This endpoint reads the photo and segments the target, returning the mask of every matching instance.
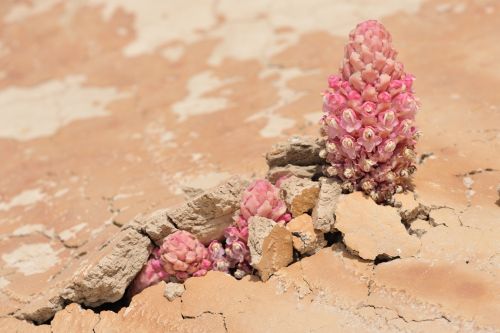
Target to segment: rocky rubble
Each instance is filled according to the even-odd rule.
[[[425,311],[417,313],[405,307],[407,301],[387,294],[380,279],[389,279],[387,261],[397,259],[409,270],[423,264],[433,247],[443,228],[460,228],[461,221],[453,210],[448,208],[430,209],[419,203],[411,193],[397,194],[393,205],[382,206],[360,192],[342,194],[341,184],[333,178],[311,176],[286,175],[277,179],[284,201],[293,217],[290,221],[283,220],[275,221],[264,217],[254,216],[248,219],[248,246],[250,253],[250,262],[256,274],[266,284],[253,286],[257,294],[263,295],[275,286],[284,299],[276,302],[283,305],[289,295],[298,295],[299,299],[323,306],[330,304],[359,305],[337,315],[340,320],[355,317],[358,324],[349,324],[360,329],[374,320],[378,323],[381,315],[377,309],[393,309],[405,320],[404,328],[408,321],[424,322],[432,318],[448,318],[449,310],[428,309],[424,304]],[[161,319],[160,327],[173,320],[170,326],[181,330],[212,324],[214,331],[229,327],[238,330],[237,316],[227,301],[217,294],[217,288],[209,292],[199,289],[206,283],[220,287],[220,283],[227,283],[236,294],[258,279],[255,275],[246,277],[238,283],[230,276],[221,272],[209,272],[205,278],[189,278],[184,284],[163,282],[144,291],[132,299],[132,303],[117,314],[105,311],[99,314],[81,308],[79,304],[92,307],[120,300],[128,285],[146,261],[154,243],[158,244],[162,238],[179,230],[188,230],[206,242],[223,237],[224,228],[232,223],[232,215],[238,214],[239,198],[248,182],[234,176],[227,181],[190,199],[177,207],[159,210],[147,216],[139,216],[125,226],[112,240],[74,271],[69,279],[61,280],[43,295],[35,298],[14,316],[41,324],[56,314],[51,323],[51,328],[54,332],[72,329],[80,330],[113,331],[128,321],[128,312],[136,316],[142,311],[153,311],[151,302],[158,302],[177,312],[178,316]],[[279,146],[280,153],[267,156],[278,156],[280,161],[292,165],[313,161],[307,154],[315,151],[307,138],[302,145],[298,137]],[[439,298],[429,297],[426,291],[413,290],[413,285],[403,283],[400,287],[429,302],[440,302]],[[325,238],[333,232],[339,232],[342,236],[328,249]],[[338,298],[334,301],[326,297],[322,290],[335,291]],[[490,314],[486,314],[480,324],[488,325],[492,323]],[[327,314],[305,307],[321,319]],[[0,319],[4,325],[12,325],[13,318]],[[63,319],[77,316],[81,320],[70,323]],[[333,281],[322,278],[326,270]],[[276,163],[271,159],[269,177]],[[468,310],[463,313],[465,317],[476,314]],[[42,325],[36,328],[42,332],[48,326]],[[214,298],[209,303],[199,297]],[[442,324],[447,328],[450,319],[446,319]],[[259,303],[262,296],[257,296],[254,301]],[[396,280],[389,285],[399,285]]]

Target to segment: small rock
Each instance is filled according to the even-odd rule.
[[[291,220],[286,226],[287,230],[289,230],[292,234],[293,247],[302,254],[313,254],[326,245],[324,238],[322,233],[315,231],[313,225],[311,216],[307,214],[303,214]]]
[[[296,217],[307,212],[315,207],[319,193],[319,183],[311,180],[292,176],[292,177],[285,179],[280,186],[283,198],[287,206],[293,217]]]
[[[15,317],[41,323],[47,321],[69,301],[94,307],[102,304],[115,302],[123,297],[126,289],[130,283],[143,266],[150,254],[151,244],[149,238],[141,234],[132,228],[122,230],[100,248],[94,251],[79,264],[71,268],[73,271],[70,276],[60,281],[52,288],[47,289],[44,293],[32,298],[29,303],[15,313]]]
[[[408,234],[396,209],[392,207],[378,205],[372,200],[364,196],[359,191],[351,194],[343,196],[339,200],[336,212],[336,222],[335,226],[344,236],[344,242],[348,249],[362,258],[369,260],[374,260],[378,255],[391,258],[398,257],[402,258],[414,256],[419,250],[420,246],[420,242],[418,238]]]
[[[270,182],[274,184],[278,179],[284,176],[295,176],[301,178],[311,179],[314,177],[320,176],[322,173],[322,166],[318,165],[300,166],[289,164],[285,166],[279,166],[270,168],[268,172],[266,177]]]
[[[173,301],[176,297],[181,297],[185,290],[184,285],[180,283],[176,283],[171,282],[167,283],[165,288],[164,295],[169,301]]]
[[[399,193],[394,195],[393,198],[394,198],[396,207],[397,207],[403,222],[408,222],[416,219],[421,212],[421,208],[419,203],[415,199],[414,194],[410,192],[405,193]]]
[[[444,225],[448,227],[457,227],[462,226],[458,216],[453,209],[449,208],[441,208],[433,210],[429,213],[429,217],[430,221],[433,226]]]
[[[178,230],[177,229],[172,222],[168,215],[169,211],[168,209],[162,209],[154,212],[147,216],[141,216],[136,217],[133,223],[139,227],[135,228],[147,234],[157,245],[161,245],[164,238],[170,234]]]
[[[293,255],[292,234],[283,226],[278,224],[272,220],[261,217],[252,217],[249,221],[249,236],[248,241],[251,257],[251,264],[259,273],[262,280],[265,281],[275,272],[281,268],[285,267],[293,261]]]
[[[174,226],[180,229],[190,232],[196,236],[202,243],[206,244],[213,240],[222,238],[224,233],[224,229],[232,223],[232,215],[239,207],[241,198],[241,194],[248,184],[246,180],[241,179],[240,177],[235,176],[230,178],[215,188],[204,192],[200,195],[188,201],[173,209],[169,209],[166,214]],[[169,234],[160,233],[161,239]]]
[[[82,309],[80,305],[75,303],[67,305],[62,311],[57,312],[51,322],[52,329],[52,333],[81,332],[92,332],[94,328],[99,321],[99,315],[93,311],[88,309]]]
[[[412,221],[410,225],[408,230],[411,235],[415,235],[420,238],[422,235],[429,231],[432,227],[429,223],[430,222],[421,219],[417,219],[413,221]]]
[[[266,154],[267,163],[269,167],[284,166],[291,164],[301,166],[319,165],[324,164],[324,160],[319,155],[321,148],[320,141],[316,138],[295,136],[284,142],[274,145],[272,151]]]
[[[319,230],[325,233],[330,232],[334,230],[335,214],[337,203],[342,191],[341,185],[335,179],[322,177],[319,181],[320,185],[320,189],[318,199],[312,213],[313,226],[317,230]]]

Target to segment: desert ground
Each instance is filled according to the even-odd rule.
[[[0,2],[0,322],[3,332],[331,332],[500,332],[500,197],[497,189],[500,184],[500,39],[500,2],[494,0],[446,1],[441,0],[265,1],[208,0],[204,1],[64,0],[5,0]],[[51,307],[53,297],[60,297],[59,282],[80,279],[85,269],[100,259],[113,237],[136,216],[182,203],[192,191],[209,189],[234,174],[249,178],[263,177],[267,170],[264,154],[275,144],[295,135],[318,136],[322,92],[329,74],[337,72],[349,30],[362,20],[379,19],[391,33],[405,69],[416,76],[415,89],[422,105],[416,120],[423,134],[417,146],[419,165],[414,177],[416,204],[431,210],[432,221],[417,238],[419,249],[413,255],[381,263],[360,259],[336,244],[277,272],[266,283],[250,277],[239,281],[218,271],[186,281],[184,295],[170,302],[163,296],[164,282],[147,289],[135,297],[128,306],[98,309],[74,303]],[[390,234],[379,241],[391,242]]]

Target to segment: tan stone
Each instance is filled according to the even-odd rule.
[[[417,220],[412,221],[408,229],[408,231],[411,235],[415,235],[418,237],[422,237],[423,233],[424,234],[433,228],[429,223],[428,221],[420,219],[415,219]]]
[[[453,209],[447,208],[441,208],[439,209],[434,209],[430,211],[429,216],[430,221],[434,226],[440,225],[444,225],[450,227],[457,227],[462,225],[458,216]]]
[[[0,327],[2,332],[15,333],[24,333],[28,332],[39,333],[52,333],[50,325],[40,325],[36,326],[26,321],[17,319],[10,317],[0,318]]]
[[[416,254],[420,247],[420,242],[418,238],[408,234],[396,209],[389,206],[384,206],[378,205],[372,200],[366,197],[360,192],[356,192],[345,196],[342,196],[338,203],[336,214],[337,221],[334,227],[343,233],[345,245],[354,253],[364,259],[373,260],[378,256],[389,257],[410,257]]]
[[[73,303],[66,306],[63,310],[56,313],[52,321],[51,320],[52,333],[62,333],[73,332],[77,333],[82,332],[92,332],[93,329],[100,320],[99,315],[95,313],[91,310],[86,310],[82,309],[80,305]]]
[[[156,245],[160,245],[165,237],[174,232],[178,230],[173,224],[171,220],[168,215],[170,209],[162,209],[154,212],[146,216],[142,215],[137,216],[129,225],[125,226],[125,228],[131,227],[141,231],[141,232],[145,233],[154,241]]]
[[[41,294],[33,298],[14,315],[19,318],[26,319],[40,323],[50,319],[56,312],[60,310],[66,301],[81,303],[90,306],[97,306],[101,304],[115,302],[123,296],[128,285],[143,266],[147,259],[151,248],[150,240],[130,227],[121,231],[99,249],[95,249],[90,255],[80,262],[76,262],[68,268],[63,277],[55,282]]]
[[[149,255],[151,248],[151,243],[149,239],[132,229],[127,229],[120,232],[105,246],[101,249],[92,253],[87,262],[82,264],[79,269],[75,273],[70,284],[65,292],[64,298],[78,303],[82,303],[89,306],[96,306],[108,302],[114,302],[120,299],[123,295],[126,288],[143,266]]]
[[[335,179],[322,177],[319,181],[320,185],[320,189],[317,201],[312,213],[313,224],[315,229],[319,230],[325,233],[333,230],[335,221],[335,214],[337,203],[342,191],[340,184]]]
[[[302,214],[288,222],[285,228],[290,231],[292,235],[293,246],[296,250],[302,254],[313,254],[326,245],[322,232],[316,232],[312,223],[312,219],[310,215],[306,214]]]
[[[178,298],[173,301],[169,301],[162,295],[165,288],[165,282],[161,283],[146,289],[138,295],[134,296],[129,307],[123,308],[117,313],[109,311],[102,311],[100,314],[100,320],[94,329],[95,333],[144,332],[191,332],[195,333],[210,332],[220,333],[225,332],[223,316],[213,313],[203,313],[196,317],[184,319],[181,314],[181,300]]]
[[[293,254],[292,235],[286,228],[269,219],[260,217],[252,217],[249,221],[249,234],[248,241],[251,257],[251,264],[258,271],[261,278],[264,281],[268,280],[271,275],[282,267],[285,267],[293,261]]]
[[[375,269],[368,299],[368,303],[377,307],[392,308],[407,321],[421,321],[445,317],[457,324],[463,325],[468,322],[472,322],[473,331],[478,330],[492,329],[500,326],[498,315],[500,308],[498,297],[500,293],[500,285],[497,279],[493,278],[486,273],[478,271],[463,263],[446,263],[420,259],[408,258],[380,264]]]
[[[170,282],[166,284],[164,292],[164,296],[170,301],[172,301],[176,298],[181,297],[184,292],[184,285],[181,283],[176,283]]]
[[[451,263],[455,263],[466,264],[479,270],[486,271],[490,273],[494,276],[500,277],[500,256],[496,254],[500,253],[500,244],[498,241],[500,238],[500,231],[496,230],[484,230],[457,226],[447,227],[441,225],[431,229],[421,237],[422,246],[419,257],[431,260],[439,260]]]
[[[321,148],[319,140],[311,137],[303,137],[295,136],[288,139],[288,141],[279,143],[273,146],[272,151],[267,153],[266,156],[267,163],[269,167],[281,166],[282,167],[290,164],[300,166],[306,166],[323,164],[324,160],[319,155]]]
[[[407,222],[411,221],[415,219],[423,212],[423,208],[415,198],[414,193],[410,192],[400,193],[394,195],[394,199],[399,212],[401,216],[403,222]]]
[[[322,174],[322,165],[298,166],[289,164],[285,166],[279,166],[270,168],[270,169],[267,173],[266,177],[270,182],[274,183],[280,178],[286,176],[295,176],[301,178],[311,179],[318,176]]]
[[[242,192],[249,183],[241,178],[234,176],[213,189],[206,191],[202,194],[186,202],[175,208],[169,210],[167,214],[173,225],[179,229],[188,231],[195,235],[200,241],[206,244],[213,240],[222,238],[225,228],[232,223],[232,214],[239,208]],[[167,236],[160,233],[162,237]]]
[[[304,179],[293,176],[286,179],[282,182],[280,187],[281,189],[283,198],[287,206],[293,217],[296,217],[314,208],[318,199],[319,191],[319,183],[308,179]]]

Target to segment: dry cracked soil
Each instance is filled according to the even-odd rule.
[[[0,248],[0,326],[2,332],[404,332],[500,332],[500,193],[500,93],[500,59],[500,3],[495,0],[431,0],[341,1],[319,0],[233,1],[229,0],[179,1],[90,0],[86,1],[38,0],[0,1]],[[144,290],[128,303],[100,304],[120,300],[133,272],[139,271],[155,238],[168,233],[173,226],[162,224],[162,209],[173,206],[237,174],[245,178],[265,176],[267,168],[263,155],[275,144],[293,135],[317,135],[325,77],[337,71],[347,33],[361,20],[377,18],[389,29],[406,69],[417,77],[416,92],[423,106],[416,119],[423,135],[417,147],[419,163],[414,179],[415,192],[398,196],[398,207],[381,207],[355,193],[338,201],[336,223],[344,238],[272,274],[266,282],[250,276],[239,281],[220,272],[209,272],[205,277],[189,279],[181,296],[167,300],[164,282]],[[148,216],[148,229],[137,225],[137,215]],[[315,168],[300,172],[315,173]]]

